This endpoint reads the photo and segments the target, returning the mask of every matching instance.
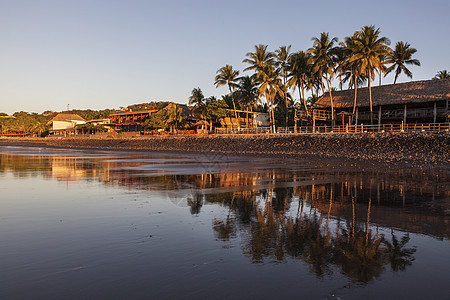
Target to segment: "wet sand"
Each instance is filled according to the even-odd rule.
[[[339,159],[381,163],[385,165],[395,165],[399,164],[414,167],[450,167],[450,134],[408,133],[368,133],[364,134],[303,135],[216,135],[174,136],[151,136],[128,138],[80,137],[17,138],[0,138],[0,146],[27,146],[60,148],[135,151],[199,153],[215,155],[222,154],[239,156],[266,157],[319,160],[324,159]]]

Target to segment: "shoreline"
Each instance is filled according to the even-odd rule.
[[[281,134],[249,135],[206,135],[184,136],[148,136],[128,138],[109,138],[92,136],[86,137],[0,138],[0,146],[17,146],[116,151],[141,151],[176,153],[191,153],[239,156],[265,157],[281,159],[322,160],[347,160],[365,162],[372,162],[389,165],[426,168],[435,167],[450,168],[450,135],[446,133],[367,133],[363,134],[336,134],[330,135],[320,134],[303,135]]]

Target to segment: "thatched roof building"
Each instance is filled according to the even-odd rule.
[[[450,100],[450,79],[442,79],[438,80],[419,81],[377,86],[372,86],[372,96],[373,106],[400,105],[414,103],[418,103],[442,101]],[[354,99],[354,89],[332,92],[334,105],[335,109],[343,109],[353,107]],[[369,89],[366,87],[357,89],[357,107],[370,107],[369,96]],[[330,100],[329,93],[327,93],[322,97],[313,105],[313,109],[325,109],[330,107]]]
[[[450,102],[450,79],[419,81],[379,86],[372,87],[372,114],[370,110],[369,89],[366,87],[357,89],[356,114],[354,120],[357,124],[358,120],[363,121],[378,119],[378,123],[384,122],[391,123],[397,123],[402,121],[405,123],[431,123],[448,122],[448,117]],[[335,114],[349,113],[353,113],[354,97],[355,90],[336,91],[332,93]],[[320,114],[324,115],[323,120],[331,120],[329,92],[312,105],[313,115],[319,116]]]

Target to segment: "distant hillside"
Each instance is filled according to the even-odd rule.
[[[153,102],[137,104],[130,105],[125,108],[125,110],[132,111],[151,110],[160,110],[164,108],[173,102],[167,101],[156,101],[158,102]]]
[[[90,120],[108,118],[113,114],[118,112],[127,111],[154,110],[163,110],[164,108],[168,108],[169,104],[174,103],[167,101],[156,101],[158,102],[153,102],[130,105],[126,107],[121,107],[121,109],[106,109],[100,110],[84,109],[86,110],[75,109],[67,111],[57,112],[49,110],[45,111],[41,114],[24,112],[24,111],[14,113],[12,117],[8,117],[8,114],[0,112],[0,134],[31,133],[41,134],[50,128],[45,124],[59,113],[67,113],[79,115],[81,117],[86,120]],[[166,109],[161,113],[165,113]]]

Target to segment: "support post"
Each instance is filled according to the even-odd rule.
[[[295,114],[294,119],[294,124],[295,122],[294,127],[294,133],[297,133],[297,118]]]
[[[433,121],[434,125],[436,123],[437,115],[437,105],[435,100],[434,104],[433,117]]]
[[[355,125],[358,125],[358,106],[356,109],[356,116]]]
[[[313,110],[313,133],[315,133],[315,115]]]
[[[380,131],[381,119],[381,105],[379,106],[378,117],[378,131]]]
[[[403,124],[405,124],[406,126],[407,112],[407,104],[405,104],[404,109],[404,113]]]

